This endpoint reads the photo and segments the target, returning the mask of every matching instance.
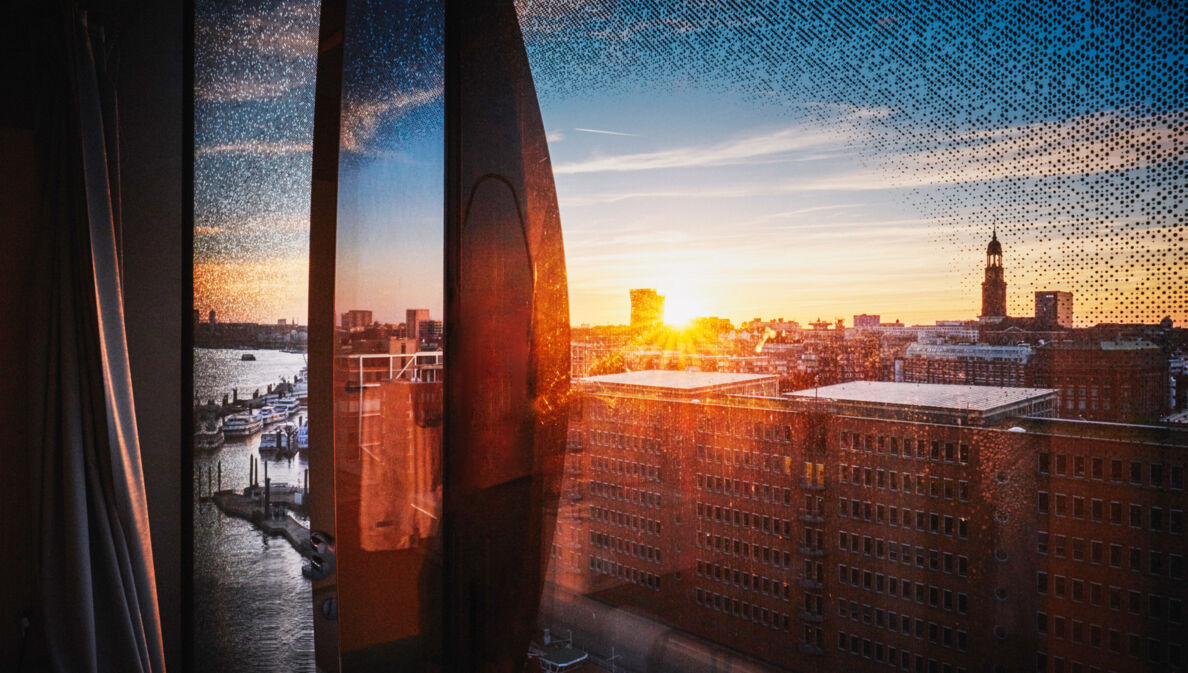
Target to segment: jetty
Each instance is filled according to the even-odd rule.
[[[229,490],[213,493],[209,498],[224,514],[246,520],[268,535],[283,537],[302,555],[308,557],[314,552],[310,539],[309,528],[295,519],[282,505],[276,503],[266,512],[260,500],[244,494]]]
[[[250,468],[250,485],[239,491],[221,488],[221,462],[219,466],[219,489],[215,491],[212,476],[208,474],[207,495],[200,495],[199,501],[214,504],[224,514],[248,521],[264,533],[285,538],[296,551],[306,557],[313,555],[315,550],[311,542],[309,527],[293,517],[293,512],[304,514],[308,512],[308,480],[302,488],[284,483],[274,483],[267,477],[267,462],[253,458]],[[261,462],[264,466],[264,485],[258,482],[258,466]]]

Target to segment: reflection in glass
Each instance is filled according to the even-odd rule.
[[[421,670],[437,656],[440,613],[440,553],[442,409],[442,201],[443,197],[442,12],[439,2],[361,0],[348,3],[343,61],[335,286],[336,325],[333,370],[334,471],[338,649],[343,671]]]

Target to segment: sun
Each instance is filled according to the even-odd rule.
[[[674,291],[670,291],[665,294],[664,315],[664,322],[671,326],[685,326],[695,318],[703,316],[703,306],[698,293],[691,288],[685,287]]]

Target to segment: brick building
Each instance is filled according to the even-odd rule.
[[[1038,347],[1030,367],[1029,384],[1058,389],[1061,395],[1060,415],[1064,417],[1128,423],[1155,422],[1169,411],[1169,359],[1158,346],[1142,340],[1127,341],[1057,342]]]
[[[1183,480],[1185,433],[1054,419],[1057,392],[1043,389],[856,382],[778,396],[774,376],[648,371],[587,378],[581,383],[582,405],[573,429],[583,448],[570,484],[582,492],[583,515],[568,520],[573,528],[558,537],[584,544],[585,566],[567,587],[790,670],[961,672],[1178,670],[1183,660]]]
[[[993,346],[982,344],[926,344],[916,343],[908,346],[904,354],[902,373],[902,382],[1000,386],[1025,386],[1028,381],[1028,365],[1033,355],[1033,349],[1026,345],[1004,346]]]

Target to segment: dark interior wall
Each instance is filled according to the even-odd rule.
[[[183,13],[189,5],[181,0],[114,1],[104,12],[115,19],[119,64],[114,73],[118,88],[124,244],[125,317],[150,518],[157,585],[168,669],[181,671],[182,496],[189,493],[180,483],[182,447],[182,323],[183,271],[189,252],[183,250],[183,139],[188,132],[183,126]],[[0,403],[0,538],[6,541],[3,579],[0,583],[0,671],[16,670],[21,644],[20,616],[37,603],[37,466],[32,463],[27,436],[29,379],[40,374],[29,370],[29,345],[46,333],[30,319],[38,230],[37,137],[34,132],[46,110],[37,105],[47,87],[46,54],[56,35],[52,3],[18,2],[0,27]],[[25,671],[38,662],[26,656]],[[36,656],[36,641],[30,643],[30,654]]]
[[[183,0],[144,0],[126,4],[135,9],[125,14],[119,42],[120,61],[116,75],[120,112],[121,191],[123,212],[125,317],[141,450],[146,483],[159,602],[168,670],[180,670],[182,554],[181,498],[190,492],[181,485],[182,333],[181,296],[192,289],[182,286],[184,255],[183,246]]]
[[[20,622],[23,612],[35,603],[36,591],[36,568],[32,550],[36,544],[36,509],[33,505],[33,461],[27,447],[29,406],[28,383],[29,339],[35,337],[24,317],[28,315],[35,231],[36,203],[27,196],[38,193],[35,171],[28,169],[34,162],[34,138],[31,130],[10,125],[20,122],[10,118],[0,125],[0,242],[0,343],[0,445],[0,538],[15,542],[16,553],[5,553],[5,577],[0,583],[0,670],[15,670],[20,653],[22,630]]]

